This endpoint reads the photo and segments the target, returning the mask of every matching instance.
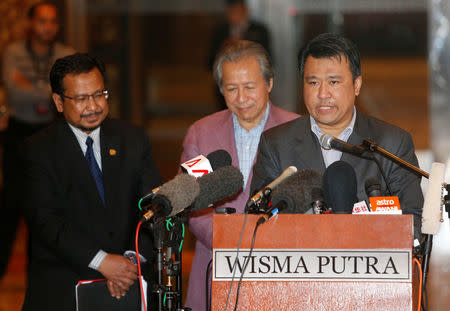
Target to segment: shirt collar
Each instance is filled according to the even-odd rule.
[[[345,137],[345,141],[347,140],[353,131],[356,119],[356,109],[354,105],[353,110],[353,114],[352,119],[349,124],[340,134],[337,138],[344,140],[343,137]],[[314,118],[310,115],[311,131],[318,137],[319,141],[320,139],[324,133],[320,128]]]
[[[98,127],[89,134],[86,133],[80,129],[75,127],[69,123],[68,124],[69,126],[75,135],[83,151],[87,148],[86,145],[86,140],[89,135],[93,140],[93,144],[94,148],[99,148],[100,146],[100,127]]]

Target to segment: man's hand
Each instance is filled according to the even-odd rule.
[[[126,292],[138,277],[138,272],[137,265],[133,263],[126,258],[120,255],[108,254],[103,261],[100,266],[98,270],[100,272],[106,277],[107,281],[107,285],[110,292],[113,297],[119,298],[125,295]]]

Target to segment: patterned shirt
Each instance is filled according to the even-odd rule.
[[[342,153],[341,151],[333,149],[328,150],[321,148],[324,161],[326,168],[334,162],[340,160]],[[356,117],[356,109],[357,108],[353,107],[353,115],[352,119],[350,123],[341,133],[337,138],[341,140],[346,142],[349,138],[353,131],[354,126]],[[311,124],[311,128],[312,132],[316,135],[319,140],[324,133],[317,124],[313,117],[310,116]]]

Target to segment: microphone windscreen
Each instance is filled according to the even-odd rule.
[[[272,204],[277,205],[283,202],[283,206],[279,213],[291,213],[295,214],[298,213],[302,214],[309,210],[312,199],[312,190],[315,188],[321,188],[322,184],[322,177],[320,173],[313,169],[305,169],[298,171],[281,182],[272,192]]]
[[[439,232],[440,226],[442,198],[442,188],[444,180],[445,169],[445,165],[441,163],[434,162],[432,164],[431,171],[429,177],[428,187],[427,191],[425,195],[422,216],[422,225],[421,229],[423,234],[436,234]]]
[[[175,215],[183,210],[193,203],[195,199],[200,193],[200,187],[195,177],[185,174],[179,174],[168,182],[162,185],[160,189],[154,197],[152,203],[159,206],[161,216]]]
[[[328,207],[332,210],[333,213],[342,214],[352,214],[353,206],[357,201],[357,186],[356,173],[351,165],[344,161],[336,161],[329,166],[325,171],[323,177],[323,185],[324,197]]]
[[[219,168],[221,167],[230,166],[232,162],[232,159],[230,155],[226,150],[220,149],[212,152],[207,155],[207,159],[208,159],[213,170],[214,171]]]
[[[316,187],[311,190],[311,202],[318,201],[324,201],[324,196],[322,188]]]
[[[213,172],[196,179],[200,186],[200,192],[197,198],[191,208],[192,211],[198,211],[207,208],[209,205],[225,199],[238,193],[243,188],[243,176],[239,169],[233,166],[227,166],[219,168]]]

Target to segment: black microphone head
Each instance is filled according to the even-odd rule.
[[[208,159],[213,170],[214,171],[219,168],[221,167],[230,166],[232,163],[232,159],[230,155],[226,150],[220,149],[212,152],[207,155],[207,159]]]
[[[200,192],[197,198],[191,208],[192,211],[197,211],[208,207],[209,205],[225,199],[238,193],[243,188],[243,176],[239,169],[233,166],[227,166],[219,168],[213,172],[196,179],[200,186]]]
[[[200,187],[195,177],[185,174],[180,174],[168,182],[162,185],[160,189],[154,197],[152,203],[159,206],[159,216],[163,217],[177,214],[182,211],[194,202],[195,198],[200,194]]]
[[[353,206],[357,201],[357,186],[356,173],[351,165],[344,161],[336,161],[329,166],[325,171],[323,177],[323,188],[325,201],[330,209],[331,208],[333,213],[342,214],[352,214]]]
[[[369,177],[365,182],[365,190],[368,197],[377,197],[382,196],[381,187],[381,185],[379,181],[376,177]]]
[[[295,214],[298,213],[302,214],[306,212],[310,209],[312,200],[312,190],[315,188],[321,188],[322,184],[322,177],[320,173],[313,169],[305,169],[298,171],[281,182],[272,192],[272,205],[284,204],[283,205],[279,213],[291,213]]]

